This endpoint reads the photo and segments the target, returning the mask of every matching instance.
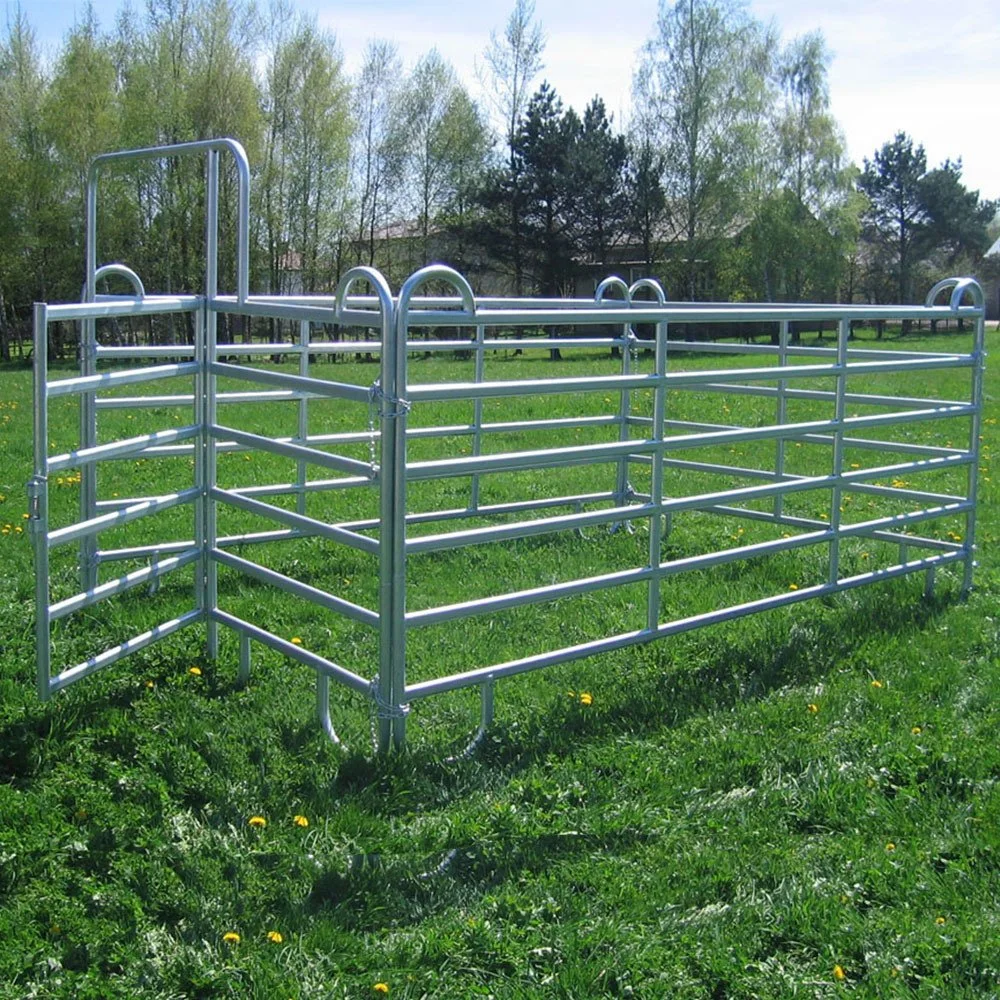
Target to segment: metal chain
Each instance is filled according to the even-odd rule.
[[[376,752],[379,748],[378,739],[378,721],[385,719],[394,719],[405,718],[410,714],[411,708],[410,704],[394,705],[383,700],[379,692],[379,677],[376,673],[369,686],[370,708],[369,713],[372,744]]]
[[[408,414],[411,408],[410,402],[403,397],[391,397],[382,390],[380,380],[378,377],[372,384],[369,390],[369,409],[368,426],[369,454],[370,462],[373,472],[377,470],[376,439],[376,423],[380,426],[386,418],[398,417]]]

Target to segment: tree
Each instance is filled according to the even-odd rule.
[[[572,152],[571,168],[575,197],[574,227],[576,248],[595,263],[607,264],[609,247],[614,244],[625,226],[624,184],[627,149],[625,137],[613,135],[602,98],[596,96],[585,109],[581,128]]]
[[[303,291],[312,293],[328,286],[330,270],[336,271],[335,244],[340,226],[338,193],[347,183],[348,143],[351,132],[348,87],[342,73],[340,54],[332,37],[318,30],[308,19],[294,21],[290,35],[278,39],[268,67],[266,94],[267,137],[266,170],[263,178],[268,261],[273,291],[282,291],[293,257],[298,265]]]
[[[626,226],[629,235],[638,241],[642,249],[642,260],[650,272],[658,252],[660,239],[667,212],[666,201],[662,183],[665,167],[664,156],[655,149],[649,137],[641,134],[634,135],[628,149],[625,184]]]
[[[563,293],[572,268],[572,221],[579,199],[572,167],[582,130],[581,121],[572,109],[564,113],[561,102],[553,88],[544,82],[530,101],[515,142],[515,152],[524,180],[524,216],[525,244],[531,255],[533,269],[539,289],[543,295],[557,296]]]
[[[853,168],[844,164],[844,142],[830,113],[826,74],[829,57],[821,34],[814,33],[795,40],[774,58],[770,70],[773,79],[767,86],[767,102],[755,131],[744,144],[753,154],[744,156],[743,216],[747,221],[723,255],[729,294],[741,298],[794,301],[836,299],[851,247],[856,241],[857,200],[852,195]]]
[[[643,63],[634,81],[633,101],[640,110],[639,127],[663,156],[670,222],[674,238],[684,242],[683,284],[689,299],[697,298],[700,262],[713,255],[713,249],[737,215],[737,173],[746,136],[740,137],[740,126],[754,117],[764,93],[761,67],[766,64],[768,35],[737,0],[661,0],[656,32],[646,46]]]
[[[486,150],[485,132],[477,110],[455,77],[454,71],[434,49],[417,63],[404,87],[398,103],[394,128],[403,159],[411,204],[419,226],[422,263],[428,263],[430,235],[446,212],[457,209],[457,219],[464,221],[473,180],[480,173]]]
[[[919,144],[914,150],[912,138],[899,131],[892,141],[884,144],[871,161],[865,158],[863,171],[857,185],[870,201],[864,216],[865,236],[871,242],[878,245],[893,274],[896,294],[900,303],[913,301],[913,270],[918,257],[921,229],[926,220],[926,212],[921,190],[921,181],[926,169],[926,158],[923,146]]]
[[[376,234],[388,225],[391,203],[391,186],[400,169],[399,151],[395,147],[392,126],[401,68],[396,48],[389,42],[378,40],[369,43],[360,73],[355,83],[353,94],[353,114],[356,124],[356,140],[352,153],[357,212],[357,235],[356,258],[370,265],[375,264]]]
[[[516,0],[502,36],[492,31],[490,43],[484,54],[487,69],[484,90],[489,104],[500,121],[507,152],[507,174],[502,183],[499,177],[494,177],[491,192],[494,199],[506,192],[507,227],[509,231],[509,250],[516,294],[521,295],[524,269],[520,210],[521,179],[518,174],[519,162],[515,149],[522,116],[527,107],[531,84],[543,67],[542,57],[545,41],[541,27],[534,19],[534,0]]]
[[[997,212],[997,202],[980,200],[978,191],[968,191],[961,182],[962,163],[960,159],[954,162],[946,159],[940,167],[925,174],[920,181],[920,197],[926,218],[926,223],[922,241],[928,253],[940,257],[943,268],[952,269],[963,258],[970,261],[981,256],[990,246],[989,226]]]

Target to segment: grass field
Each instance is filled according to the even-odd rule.
[[[467,691],[419,702],[410,718],[407,752],[373,760],[368,704],[336,688],[333,720],[353,753],[332,747],[315,722],[313,677],[307,669],[256,647],[250,686],[236,687],[237,640],[223,629],[220,660],[205,660],[202,628],[189,629],[41,704],[34,695],[32,574],[23,484],[31,472],[30,371],[7,367],[0,375],[0,998],[262,998],[393,997],[979,997],[1000,996],[1000,680],[998,514],[992,470],[1000,370],[987,370],[976,590],[960,601],[960,567],[939,574],[934,598],[922,599],[922,575],[854,591],[500,683],[495,724],[474,758],[446,763],[476,727],[477,698]],[[408,607],[416,608],[642,564],[649,548],[646,526],[631,534],[600,529],[412,558]],[[412,633],[410,679],[433,676],[643,625],[646,588],[633,586]],[[376,636],[281,593],[222,572],[221,604],[370,677],[376,670]],[[824,580],[826,551],[805,549],[765,561],[681,576],[663,589],[661,614],[676,617]],[[57,627],[52,650],[64,667],[192,606],[190,569]],[[302,539],[253,550],[253,559],[376,608],[375,558]],[[663,558],[776,537],[774,526],[692,513],[675,518]],[[613,487],[614,469],[595,467],[483,478],[483,502]],[[101,496],[151,494],[191,484],[188,458],[102,466]],[[748,424],[773,422],[773,403],[749,397],[671,393],[670,416]],[[485,420],[614,412],[612,400],[596,395],[487,403]],[[488,362],[494,379],[612,371],[605,355],[563,360],[512,356]],[[219,458],[222,484],[289,481],[293,463],[242,452]],[[107,548],[189,533],[191,510],[174,510],[101,537]],[[959,399],[968,395],[967,370],[893,377],[892,391]],[[166,408],[101,414],[109,438],[185,423],[190,415]],[[374,515],[375,498],[361,490],[309,496],[309,513],[341,519]],[[245,406],[224,410],[223,420],[248,430],[294,434],[294,410]],[[898,547],[858,541],[843,546],[844,573],[897,561]],[[468,481],[444,481],[412,490],[414,509],[466,504]],[[315,431],[364,427],[364,407],[311,403]],[[895,430],[907,440],[962,444],[968,423],[935,421]],[[51,404],[51,453],[76,443],[76,408],[60,398]],[[51,484],[54,527],[75,519],[79,485],[71,473]],[[468,362],[412,360],[412,382],[469,376]],[[53,601],[77,590],[72,545],[53,558]],[[771,461],[772,444],[688,454],[746,465]],[[413,410],[412,425],[467,421],[472,409],[426,404]],[[830,449],[807,445],[787,450],[792,472],[828,467]],[[413,458],[468,452],[468,438],[415,443]],[[788,511],[816,517],[829,506],[821,494],[789,497]],[[881,499],[853,498],[844,518],[861,520],[891,508]],[[968,349],[956,336],[910,335],[905,347]],[[338,363],[330,377],[369,384],[376,367]],[[676,493],[720,485],[719,479],[692,473],[670,481]],[[222,533],[270,527],[244,513],[226,513]],[[930,489],[962,490],[955,472],[921,478]],[[551,434],[550,444],[596,440],[608,430]],[[829,414],[828,406],[794,403],[789,420]],[[925,530],[944,538],[965,528],[957,518]],[[846,462],[880,465],[885,455],[848,451]],[[648,414],[651,401],[635,393],[634,411]],[[499,451],[515,443],[502,435],[487,445]],[[874,377],[851,388],[878,391]]]

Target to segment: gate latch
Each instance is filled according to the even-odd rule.
[[[29,528],[31,532],[37,531],[42,517],[42,499],[46,496],[47,488],[47,479],[42,476],[33,476],[28,482],[26,488],[28,502]]]

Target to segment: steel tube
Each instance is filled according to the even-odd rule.
[[[226,503],[257,515],[275,520],[290,527],[306,531],[310,534],[328,538],[364,552],[374,553],[378,552],[378,541],[282,508],[213,486],[209,491],[210,498]]]
[[[281,372],[272,372],[250,367],[240,366],[214,361],[210,363],[210,370],[216,375],[280,386],[309,393],[313,396],[348,400],[367,404],[370,396],[370,389],[356,385],[294,375]]]
[[[100,389],[133,384],[180,376],[197,374],[200,366],[197,362],[183,362],[181,363],[97,374],[49,382],[47,390],[49,398],[78,393],[85,393]]]
[[[368,680],[337,664],[323,657],[236,616],[217,608],[210,613],[217,623],[224,625],[237,632],[244,634],[278,652],[344,684],[348,687],[366,696],[370,694],[371,684]]]
[[[197,560],[201,553],[199,548],[193,546],[179,555],[169,557],[148,567],[137,570],[100,585],[89,591],[80,593],[52,605],[48,608],[50,620],[56,620],[108,598],[125,592],[135,587],[159,578]]]
[[[370,626],[378,627],[379,618],[377,613],[357,604],[301,582],[259,564],[216,548],[211,551],[211,558],[216,562],[317,605],[339,613],[351,619]]]
[[[48,537],[48,545],[50,549],[66,543],[88,537],[110,528],[117,527],[153,513],[157,513],[194,500],[200,495],[200,490],[196,487],[163,496],[154,500],[142,502],[115,512],[96,516],[84,521],[49,532]]]
[[[49,604],[50,578],[48,543],[48,444],[49,440],[47,379],[48,363],[48,313],[46,304],[36,303],[33,309],[33,477],[28,486],[29,514],[28,526],[34,555],[35,636],[36,656],[36,690],[41,700],[47,700],[50,694],[51,649]]]
[[[824,596],[878,581],[885,580],[943,565],[962,557],[961,551],[933,556],[843,579],[834,584],[821,584],[661,624],[655,629],[642,629],[568,647],[409,685],[405,693],[407,699],[413,701],[424,697],[481,683],[488,676],[498,679],[569,661],[616,650],[709,625],[737,619],[757,612],[775,609],[816,597]]]
[[[250,449],[255,449],[356,475],[367,476],[373,479],[375,474],[367,463],[296,444],[219,425],[214,425],[209,428],[210,435],[216,439],[228,438],[238,444]]]
[[[195,609],[130,639],[66,670],[51,678],[49,686],[50,694],[65,688],[71,684],[121,659],[173,634],[182,628],[202,621],[203,613],[200,609]]]
[[[198,424],[185,427],[160,431],[78,450],[51,457],[49,463],[49,472],[58,472],[67,469],[95,463],[99,461],[129,457],[141,452],[151,445],[159,445],[171,442],[185,441],[198,436],[201,429]]]

